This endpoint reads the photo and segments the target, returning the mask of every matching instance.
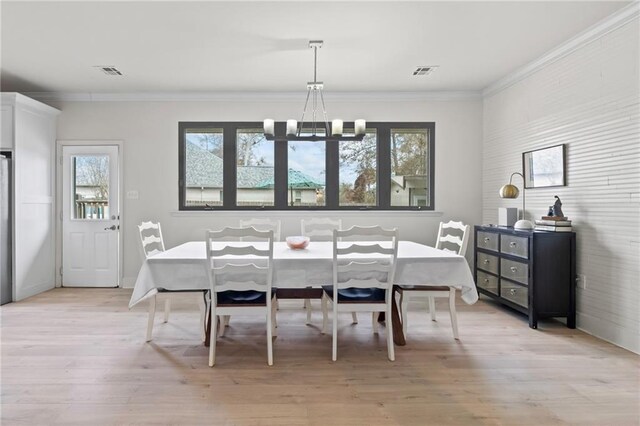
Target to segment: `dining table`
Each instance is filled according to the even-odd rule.
[[[161,291],[205,291],[210,289],[207,268],[206,246],[204,240],[186,242],[145,259],[139,272],[129,304],[130,308]],[[398,245],[394,286],[401,285],[449,286],[460,290],[462,300],[469,305],[478,301],[478,295],[470,267],[465,257],[452,252],[411,241],[401,240]],[[311,241],[305,249],[292,249],[284,242],[273,242],[273,288],[293,291],[297,289],[319,288],[324,285],[330,285],[333,280],[333,243],[329,241]],[[394,298],[392,317],[395,344],[402,346],[406,343],[403,334],[399,310]]]

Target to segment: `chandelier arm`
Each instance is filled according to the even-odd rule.
[[[326,136],[330,136],[331,134],[329,127],[325,104],[322,90],[320,90],[320,95],[324,119]]]
[[[297,136],[300,136],[307,108],[309,99],[311,92],[312,89],[308,88],[307,94],[301,120],[298,124],[298,132]]]
[[[312,129],[313,135],[317,134],[316,129],[317,131],[317,121],[316,117],[317,113],[317,89],[314,89],[313,104],[313,114]]]

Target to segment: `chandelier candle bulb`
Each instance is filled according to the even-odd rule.
[[[264,122],[264,133],[267,135],[274,135],[275,133],[275,123],[273,119],[265,119]]]
[[[287,121],[286,132],[287,136],[295,136],[297,133],[297,121],[292,119],[288,120]]]
[[[363,119],[362,119],[355,120],[354,126],[355,128],[355,135],[357,136],[364,135],[366,130],[366,121]]]
[[[343,131],[343,121],[339,119],[335,119],[333,120],[332,121],[332,135],[337,136],[338,136],[342,135]]]

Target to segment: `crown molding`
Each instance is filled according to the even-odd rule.
[[[35,99],[16,92],[4,92],[0,94],[0,99],[2,104],[9,104],[13,103],[30,109],[52,115],[56,115],[61,113],[60,110],[50,106]]]
[[[30,92],[24,94],[30,97],[42,101],[67,102],[171,102],[194,101],[243,102],[282,102],[299,101],[304,98],[307,92],[145,92],[111,93],[69,92]],[[325,99],[332,102],[385,102],[394,101],[398,102],[415,101],[452,101],[476,99],[481,99],[482,95],[481,91],[434,91],[430,92],[336,92],[325,95]]]
[[[611,15],[542,55],[542,56],[493,83],[485,88],[482,92],[483,97],[488,97],[507,88],[528,77],[545,67],[609,33],[627,24],[640,16],[640,2],[634,0],[632,3],[615,12]]]

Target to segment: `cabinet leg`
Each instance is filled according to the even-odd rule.
[[[538,327],[538,321],[536,316],[534,315],[530,315],[529,318],[529,324],[530,328],[535,329],[539,328]]]
[[[569,315],[567,318],[567,327],[571,329],[575,329],[576,327],[576,317],[574,313],[573,315]]]

